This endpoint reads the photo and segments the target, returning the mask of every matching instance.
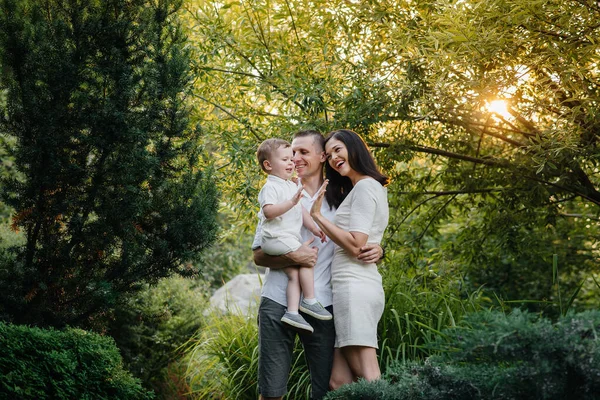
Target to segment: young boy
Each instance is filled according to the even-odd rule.
[[[302,224],[323,242],[326,240],[325,236],[312,220],[308,212],[299,203],[303,188],[290,180],[294,171],[293,152],[289,143],[281,139],[266,139],[259,147],[257,153],[258,162],[263,170],[268,174],[267,181],[261,189],[258,197],[261,210],[259,215],[263,219],[262,228],[262,242],[261,247],[264,253],[275,256],[283,255],[296,250],[301,246],[302,242],[300,231]],[[314,273],[312,268],[289,267],[284,269],[288,279],[286,295],[287,299],[287,310],[281,319],[283,323],[307,333],[312,333],[314,328],[297,312],[299,310],[319,320],[329,320],[333,317],[315,298],[313,277]],[[305,298],[300,302],[301,289]]]

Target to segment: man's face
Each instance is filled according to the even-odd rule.
[[[304,137],[299,137],[292,140],[293,159],[297,174],[301,178],[315,175],[322,174],[322,165],[325,161],[325,155],[324,150],[320,148],[312,136],[308,136]]]

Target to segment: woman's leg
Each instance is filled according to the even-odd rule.
[[[355,380],[352,372],[340,348],[336,348],[334,351],[333,361],[333,365],[329,385],[331,390],[335,390],[345,384],[351,383]]]
[[[341,349],[342,353],[347,364],[352,373],[356,377],[361,377],[369,381],[375,380],[379,379],[381,375],[379,367],[375,348],[363,346],[348,346]]]

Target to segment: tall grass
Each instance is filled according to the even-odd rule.
[[[493,303],[478,291],[468,293],[463,288],[462,282],[456,273],[440,271],[436,274],[430,271],[420,273],[414,269],[403,269],[403,263],[393,259],[382,271],[386,300],[384,312],[378,328],[380,350],[379,355],[380,367],[383,373],[395,362],[423,359],[440,351],[433,345],[436,336],[442,335],[445,328],[456,326],[465,314],[488,308]],[[204,329],[185,345],[185,362],[188,366],[185,375],[189,399],[258,399],[258,332],[255,314],[251,316],[214,314],[209,316]],[[301,344],[297,338],[295,346],[286,399],[309,399],[310,379]]]
[[[437,351],[432,344],[437,336],[443,335],[442,330],[449,327],[454,327],[465,314],[481,310],[489,306],[491,302],[478,291],[468,293],[462,289],[461,281],[453,274],[436,274],[430,271],[419,273],[412,272],[412,276],[397,269],[391,274],[389,270],[384,279],[386,299],[386,305],[378,328],[380,348],[379,353],[379,361],[381,370],[385,372],[392,363],[423,359]]]
[[[453,275],[432,277],[428,272],[426,275],[416,274],[411,277],[403,274],[395,274],[386,285],[386,306],[379,326],[380,366],[383,372],[393,363],[425,358],[437,350],[431,346],[436,335],[442,335],[441,330],[455,325],[467,313],[480,310],[490,303],[477,292],[464,294]],[[256,316],[226,315],[214,314],[208,317],[210,321],[200,333],[186,344],[185,359],[187,363],[186,380],[189,390],[188,399],[256,399],[258,395],[257,379],[258,373],[258,334]],[[310,393],[310,379],[301,344],[297,338],[295,346],[286,399],[307,399]]]
[[[186,346],[186,358],[188,365],[186,377],[190,392],[188,394],[188,399],[225,399],[254,400],[258,398],[258,333],[256,316],[224,315],[213,314],[209,317],[210,323],[194,338]],[[294,351],[291,371],[288,383],[288,392],[287,399],[304,399],[309,398],[310,388],[310,378],[304,358],[304,353],[300,343],[297,338]]]
[[[422,274],[388,270],[384,279],[386,296],[386,305],[379,326],[379,358],[381,371],[385,372],[393,362],[423,359],[437,351],[432,344],[436,335],[443,335],[443,329],[455,326],[464,315],[487,307],[492,303],[478,292],[466,293],[456,276],[450,273],[437,275],[427,272]],[[258,399],[258,333],[256,316],[228,315],[213,314],[209,316],[205,328],[186,344],[184,353],[187,366],[185,376],[188,389],[187,399]],[[297,338],[295,346],[286,399],[307,399],[310,393],[310,379],[301,344]]]

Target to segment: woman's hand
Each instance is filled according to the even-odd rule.
[[[316,198],[312,205],[310,212],[311,217],[317,221],[318,217],[322,216],[321,215],[321,209],[323,201],[324,196],[326,191],[326,188],[328,184],[328,180],[325,180],[324,182],[318,190]]]

